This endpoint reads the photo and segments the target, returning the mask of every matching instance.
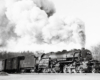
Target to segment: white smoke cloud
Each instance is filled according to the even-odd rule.
[[[15,32],[19,35],[26,35],[31,32],[31,34],[35,35],[38,29],[39,30],[42,26],[43,28],[46,23],[47,19],[47,15],[43,10],[39,10],[41,9],[37,7],[36,6],[31,0],[22,0],[24,1],[19,1],[14,4],[9,8],[8,8],[6,13],[8,18],[11,22],[16,24],[16,27]]]
[[[6,16],[7,15],[4,15],[0,16],[0,47],[2,47],[6,46],[7,42],[7,40],[8,40],[13,37],[16,36],[17,37],[15,33],[14,32],[14,25],[11,23],[9,21]]]
[[[33,0],[36,5],[46,12],[48,16],[51,16],[54,12],[55,14],[55,11],[53,3],[49,0]]]
[[[6,42],[5,47],[3,47],[4,50],[11,51],[46,51],[44,52],[56,51],[65,49],[69,50],[75,48],[80,48],[85,46],[85,28],[83,21],[79,20],[80,19],[72,20],[69,22],[68,23],[67,18],[58,18],[60,17],[56,16],[56,12],[54,15],[55,9],[52,3],[53,2],[51,2],[47,0],[10,0],[10,2],[9,2],[6,0],[6,11],[5,13],[8,20],[8,21],[14,25],[12,31],[11,28],[9,28],[8,29],[16,35],[12,36],[10,33],[11,37],[7,36],[10,38],[8,39],[5,38]],[[2,42],[2,37],[1,39],[1,44]],[[1,48],[2,50],[2,47]]]
[[[65,49],[69,50],[75,48],[80,48],[85,47],[85,28],[84,28],[85,26],[83,22],[81,20],[77,19],[73,20],[69,23],[69,21],[67,24],[66,20],[67,22],[67,19],[61,19],[57,17],[55,15],[53,16],[49,19],[49,23],[45,28],[44,26],[43,33],[43,37],[45,42],[49,44],[58,45],[58,47],[56,46],[58,49],[59,50],[64,48]],[[63,48],[60,47],[62,46]]]

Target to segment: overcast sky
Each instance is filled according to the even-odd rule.
[[[95,45],[93,44],[98,44],[100,41],[100,35],[99,37],[100,33],[100,27],[99,29],[100,25],[100,0],[52,0],[54,4],[56,9],[56,13],[61,16],[67,15],[65,16],[69,17],[73,17],[81,19],[85,24],[86,36],[86,46]]]

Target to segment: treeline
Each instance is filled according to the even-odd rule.
[[[19,56],[23,56],[34,55],[37,57],[41,56],[43,54],[48,54],[45,56],[56,55],[65,54],[66,53],[78,51],[80,49],[74,49],[69,51],[65,50],[54,52],[45,53],[43,52],[38,52],[38,51],[34,53],[34,52],[27,51],[23,52],[13,52],[1,51],[0,54],[0,60],[4,59],[11,58]]]
[[[98,46],[93,46],[91,49],[93,56],[93,58],[100,61],[100,45],[96,45]]]
[[[35,55],[37,57],[41,56],[43,54],[47,54],[47,56],[51,55],[52,54],[60,54],[58,53],[62,54],[68,52],[66,50],[62,50],[62,51],[55,52],[51,52],[47,53],[39,52],[38,51],[34,53],[34,52],[27,51],[23,52],[13,52],[1,51],[0,54],[0,60],[4,59],[11,58],[19,56],[24,56],[31,55]]]
[[[0,52],[0,60],[10,58],[20,56],[21,56],[34,55],[34,53],[29,51],[23,52],[11,52],[4,51]]]

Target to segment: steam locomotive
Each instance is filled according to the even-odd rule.
[[[100,71],[100,62],[96,60],[93,59],[92,54],[89,50],[83,48],[82,50],[77,50],[77,49],[69,51],[63,50],[64,51],[52,52],[45,54],[40,55],[42,56],[37,57],[34,55],[21,56],[5,59],[0,61],[0,71],[2,71],[10,73],[12,72],[13,73],[17,72],[18,73],[22,72],[22,73],[26,72],[37,73],[99,73]]]
[[[91,52],[88,50],[77,50],[67,51],[65,50],[61,52],[53,53],[49,54],[49,57],[48,55],[44,55],[40,61],[39,65],[38,65],[40,70],[41,68],[42,70],[42,72],[48,72],[52,73],[51,72],[55,73],[59,72],[64,73],[78,73],[82,72],[81,73],[85,72],[89,73],[92,72],[96,72],[96,68],[94,66],[96,62],[97,64],[97,62],[93,60]],[[45,66],[44,64],[45,62]]]

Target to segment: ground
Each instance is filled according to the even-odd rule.
[[[42,74],[38,73],[40,74],[30,73],[29,74],[27,73],[23,74],[10,74],[6,76],[0,76],[0,80],[100,80],[100,74]]]

